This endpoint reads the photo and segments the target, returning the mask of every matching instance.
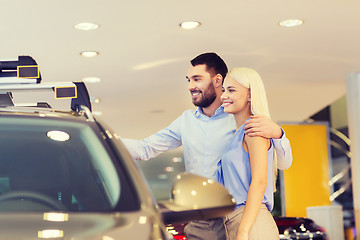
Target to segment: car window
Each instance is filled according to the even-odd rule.
[[[137,163],[141,169],[156,200],[166,200],[171,198],[171,193],[172,185],[178,174],[185,172],[185,167],[183,157],[183,152],[181,147],[176,149],[163,153],[152,159],[148,161],[137,161]]]
[[[0,211],[9,210],[21,210],[25,211],[44,210],[41,205],[62,205],[67,211],[108,211],[114,208],[118,202],[121,194],[120,179],[112,159],[98,134],[95,133],[89,125],[82,122],[52,119],[53,118],[9,117],[1,116],[0,122]],[[23,201],[23,206],[19,209],[14,205],[14,200]]]
[[[120,193],[120,189],[119,180],[117,173],[111,159],[109,155],[95,134],[90,128],[87,126],[79,133],[83,143],[88,147],[89,152],[89,156],[96,172],[98,176],[98,180],[99,180],[105,192],[105,196],[107,196],[111,204],[111,206],[115,206],[119,198]]]

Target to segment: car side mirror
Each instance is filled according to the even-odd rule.
[[[165,207],[161,209],[163,220],[165,224],[168,224],[180,222],[186,222],[192,220],[201,220],[222,217],[233,210],[236,204],[234,199],[224,186],[212,179],[208,179],[200,176],[189,173],[184,173],[177,176],[172,189],[172,197],[170,200],[159,202],[159,205]]]

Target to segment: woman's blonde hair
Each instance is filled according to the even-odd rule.
[[[267,99],[264,85],[262,80],[259,74],[254,70],[250,68],[241,67],[237,68],[234,68],[227,74],[246,88],[250,89],[251,102],[250,100],[251,113],[254,115],[261,115],[270,118],[270,114],[269,112]],[[277,165],[276,153],[274,149],[273,168],[273,179],[274,191],[276,191]]]
[[[227,74],[234,79],[246,88],[250,89],[251,101],[251,113],[254,115],[262,115],[270,118],[270,116],[266,94],[263,82],[260,76],[255,70],[248,68],[234,68]]]

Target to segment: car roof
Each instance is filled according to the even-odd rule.
[[[82,112],[71,111],[67,111],[55,110],[51,108],[31,107],[16,107],[18,106],[2,107],[0,105],[0,115],[7,115],[13,117],[19,116],[19,117],[23,116],[32,117],[46,117],[57,118],[73,120],[81,121],[85,121],[89,122],[89,117],[85,114]]]
[[[75,112],[85,111],[86,112],[91,112],[92,108],[88,91],[84,83],[82,82],[48,82],[42,83],[39,67],[34,59],[30,56],[19,56],[17,61],[0,61],[0,106],[15,106],[13,99],[13,92],[19,91],[26,92],[49,90],[54,92],[55,99],[71,99],[70,109]],[[46,103],[36,103],[36,107],[50,107],[50,105]],[[41,96],[40,92],[37,96]]]

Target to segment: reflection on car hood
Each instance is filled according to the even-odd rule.
[[[154,220],[147,212],[140,212],[128,213],[105,214],[93,213],[66,213],[62,214],[56,213],[4,213],[0,214],[0,239],[5,239],[9,240],[14,239],[67,239],[76,240],[80,239],[95,240],[138,239],[152,239],[151,235],[153,231],[153,225],[159,226],[152,221]]]

